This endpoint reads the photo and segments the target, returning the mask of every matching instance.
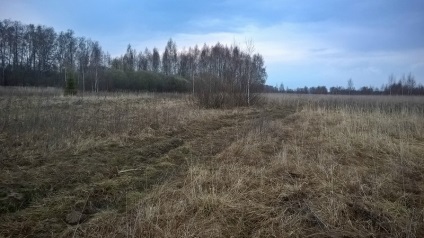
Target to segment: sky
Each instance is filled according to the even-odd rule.
[[[108,51],[112,56],[118,56],[124,53],[128,44],[138,50],[157,48],[162,51],[170,37],[176,42],[179,50],[187,49],[191,46],[220,43],[229,45],[236,44],[243,48],[249,40],[254,42],[255,52],[263,55],[268,75],[267,85],[283,85],[287,87],[294,88],[306,86],[347,86],[347,80],[352,79],[355,87],[370,86],[379,87],[388,82],[388,76],[393,73],[398,79],[404,74],[412,73],[418,83],[424,84],[424,0],[279,0],[218,0],[212,1],[186,0],[20,0],[0,0],[0,19],[16,20],[26,24],[38,24],[54,27],[56,31],[74,30],[76,36],[82,36],[99,41],[104,51]]]

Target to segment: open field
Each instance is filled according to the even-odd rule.
[[[222,110],[198,108],[187,95],[165,94],[112,94],[65,97],[53,89],[44,90],[8,90],[0,87],[0,237],[76,237],[308,237],[424,237],[424,99],[420,97],[338,96],[305,96],[272,94],[266,96],[261,106]]]

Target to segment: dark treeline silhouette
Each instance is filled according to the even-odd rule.
[[[400,77],[398,81],[397,81],[395,76],[393,74],[389,76],[388,82],[387,85],[384,85],[382,90],[384,94],[389,95],[424,95],[424,86],[420,84],[417,83],[414,76],[410,73],[407,76],[403,75]]]
[[[18,21],[4,20],[0,22],[0,86],[40,86],[69,87],[68,80],[75,80],[75,87],[80,91],[114,91],[121,90],[167,91],[192,92],[214,104],[219,103],[211,101],[223,99],[224,93],[217,97],[214,91],[219,90],[228,93],[234,93],[238,90],[240,94],[247,94],[245,102],[249,105],[252,95],[264,86],[266,78],[266,73],[263,59],[261,55],[243,51],[237,46],[225,46],[219,43],[214,46],[204,45],[200,50],[198,46],[179,52],[175,42],[170,39],[161,55],[156,47],[138,52],[129,45],[124,55],[114,58],[104,51],[98,42],[84,37],[76,37],[72,30],[57,33],[53,28],[40,25],[25,25]]]
[[[398,81],[393,74],[389,76],[388,83],[378,88],[370,86],[369,87],[365,86],[357,89],[353,86],[353,82],[350,78],[348,81],[348,84],[346,88],[340,86],[334,87],[330,87],[328,91],[327,86],[307,87],[300,88],[294,89],[284,88],[284,85],[282,83],[279,87],[266,85],[265,92],[276,93],[285,93],[308,94],[322,94],[345,95],[424,95],[424,86],[417,83],[414,76],[410,73],[406,76],[402,75]]]

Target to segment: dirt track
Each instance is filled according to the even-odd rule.
[[[43,156],[35,156],[36,165],[27,170],[17,172],[17,176],[28,178],[26,182],[19,184],[2,184],[0,188],[9,196],[2,198],[2,207],[20,207],[15,211],[3,213],[0,218],[2,235],[9,236],[24,235],[45,236],[53,234],[60,234],[65,228],[70,226],[66,216],[76,211],[82,214],[79,222],[84,222],[94,218],[99,213],[112,210],[117,214],[126,212],[141,198],[147,193],[152,186],[158,185],[184,171],[188,165],[195,163],[204,163],[240,138],[253,126],[263,123],[264,119],[279,118],[294,112],[290,110],[283,110],[283,113],[261,109],[246,109],[235,110],[232,114],[220,116],[216,119],[199,120],[169,131],[156,131],[150,128],[152,136],[143,139],[131,138],[124,144],[108,143],[95,147],[76,152],[64,151],[53,153],[47,157]],[[20,197],[14,198],[9,194],[15,194]]]

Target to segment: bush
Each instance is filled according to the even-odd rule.
[[[227,108],[247,106],[257,104],[260,100],[260,93],[262,88],[261,85],[255,84],[250,85],[249,101],[248,99],[247,84],[242,81],[226,80],[220,79],[210,74],[202,74],[199,78],[195,79],[195,91],[194,95],[196,99],[200,106],[207,108]],[[245,79],[244,82],[248,82]]]

